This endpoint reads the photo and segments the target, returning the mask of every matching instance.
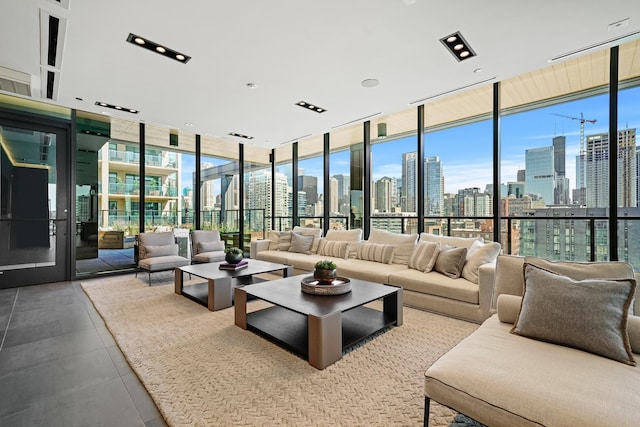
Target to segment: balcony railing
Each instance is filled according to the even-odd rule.
[[[111,195],[140,195],[140,187],[138,183],[131,184],[117,183],[109,183],[108,188],[108,193]],[[178,191],[176,187],[160,186],[145,186],[145,195],[153,197],[153,196],[162,197],[178,197]],[[102,192],[102,185],[98,184],[98,191]]]
[[[168,154],[170,155],[162,156],[164,155],[145,154],[145,165],[149,166],[153,166],[173,169],[177,168],[177,156]],[[109,150],[109,161],[126,163],[131,164],[140,164],[140,153],[117,150]]]

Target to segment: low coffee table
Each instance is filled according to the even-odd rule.
[[[207,307],[210,311],[214,311],[230,307],[233,302],[233,287],[262,282],[264,281],[253,276],[257,274],[282,270],[284,278],[293,274],[293,266],[258,260],[250,259],[246,267],[236,270],[222,270],[218,267],[225,262],[197,264],[175,268],[175,293],[193,300]],[[184,273],[207,279],[207,283],[196,284],[183,287],[183,281]]]
[[[235,324],[241,328],[251,330],[304,357],[313,366],[319,369],[323,369],[340,359],[343,351],[365,338],[392,325],[400,326],[403,322],[402,299],[402,289],[398,287],[351,279],[352,291],[341,295],[314,295],[301,292],[300,282],[307,275],[300,275],[272,281],[259,285],[251,285],[235,289]],[[247,297],[252,297],[272,303],[271,307],[247,313]],[[383,299],[383,311],[376,310],[363,305],[381,298]]]

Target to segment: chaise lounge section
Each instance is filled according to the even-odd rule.
[[[626,263],[554,263],[538,259],[502,255],[497,260],[495,296],[492,301],[496,312],[473,333],[433,364],[425,373],[425,425],[428,425],[430,399],[452,408],[484,424],[492,426],[640,426],[640,368],[628,362],[631,357],[640,363],[640,318],[632,313],[640,313],[640,299],[635,297],[635,306],[629,306],[628,318],[624,319],[624,304],[631,304],[635,282],[633,269]],[[574,346],[552,342],[554,337],[532,338],[530,332],[523,336],[521,329],[524,321],[532,323],[531,307],[540,308],[549,316],[574,312],[575,304],[548,298],[536,306],[532,290],[558,287],[562,283],[573,286],[586,279],[614,286],[627,286],[619,309],[606,314],[601,321],[603,298],[579,305],[588,306],[586,319],[576,321],[581,328],[560,331]],[[628,333],[629,349],[598,344],[596,349],[590,348],[608,333],[600,331],[618,329],[624,348],[624,334]],[[614,328],[603,327],[611,315]],[[554,325],[545,325],[545,333],[553,332]],[[537,274],[546,279],[536,283],[533,279]],[[599,292],[606,292],[602,286],[596,286]],[[578,349],[574,345],[583,346],[591,350]],[[523,269],[527,275],[526,291]],[[616,353],[622,360],[612,360]],[[527,291],[529,295],[523,303],[523,296]],[[556,305],[563,310],[551,311]],[[514,324],[519,326],[513,334]]]

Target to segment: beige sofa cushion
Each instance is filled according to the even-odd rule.
[[[525,288],[520,312],[511,332],[522,336],[576,348],[635,366],[627,332],[627,317],[636,286],[635,279],[612,281],[593,279],[577,281],[565,276],[553,273],[533,265],[524,263]]]
[[[335,241],[335,240],[339,241],[343,241],[356,242],[362,240],[362,229],[352,229],[350,230],[329,230],[327,231],[325,239]]]
[[[499,254],[501,249],[500,243],[492,242],[484,243],[478,240],[476,240],[468,249],[465,263],[462,270],[462,277],[474,283],[478,284],[478,270],[481,265],[494,262]]]
[[[638,424],[638,398],[636,392],[640,383],[640,368],[618,363],[596,355],[575,349],[526,338],[508,333],[511,325],[502,323],[495,314],[482,324],[479,329],[461,342],[433,364],[425,374],[425,394],[438,402],[455,405],[455,409],[482,423],[493,426],[594,426],[598,425],[629,426]]]
[[[394,245],[371,243],[364,243],[359,246],[356,258],[361,260],[370,261],[387,264],[391,264],[393,260],[396,246]]]
[[[415,247],[409,259],[408,264],[409,268],[424,272],[430,272],[433,268],[440,250],[440,244],[435,242],[420,242]]]
[[[418,235],[416,234],[402,234],[394,233],[384,230],[372,229],[369,237],[367,241],[371,243],[383,244],[396,246],[392,262],[395,264],[401,264],[408,265],[409,258],[411,255],[415,246]]]
[[[438,242],[442,245],[447,244],[451,246],[460,247],[470,248],[473,243],[478,240],[483,240],[476,238],[468,238],[447,236],[435,235],[422,232],[424,233],[420,233],[419,241]]]
[[[408,291],[412,291],[427,295],[432,295],[472,304],[479,304],[479,286],[463,278],[453,279],[434,271],[428,273],[424,273],[413,269],[407,269],[389,273],[388,284],[399,286]]]
[[[336,262],[338,274],[344,277],[372,281],[372,282],[385,284],[389,283],[389,276],[394,272],[403,271],[408,269],[407,265],[393,264],[387,264],[357,259],[349,259]]]
[[[466,258],[467,249],[463,247],[454,247],[447,244],[441,247],[433,269],[434,270],[447,276],[454,279],[459,278],[461,275]]]

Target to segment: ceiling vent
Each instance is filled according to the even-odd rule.
[[[26,96],[31,96],[31,75],[3,67],[0,67],[0,90]]]

